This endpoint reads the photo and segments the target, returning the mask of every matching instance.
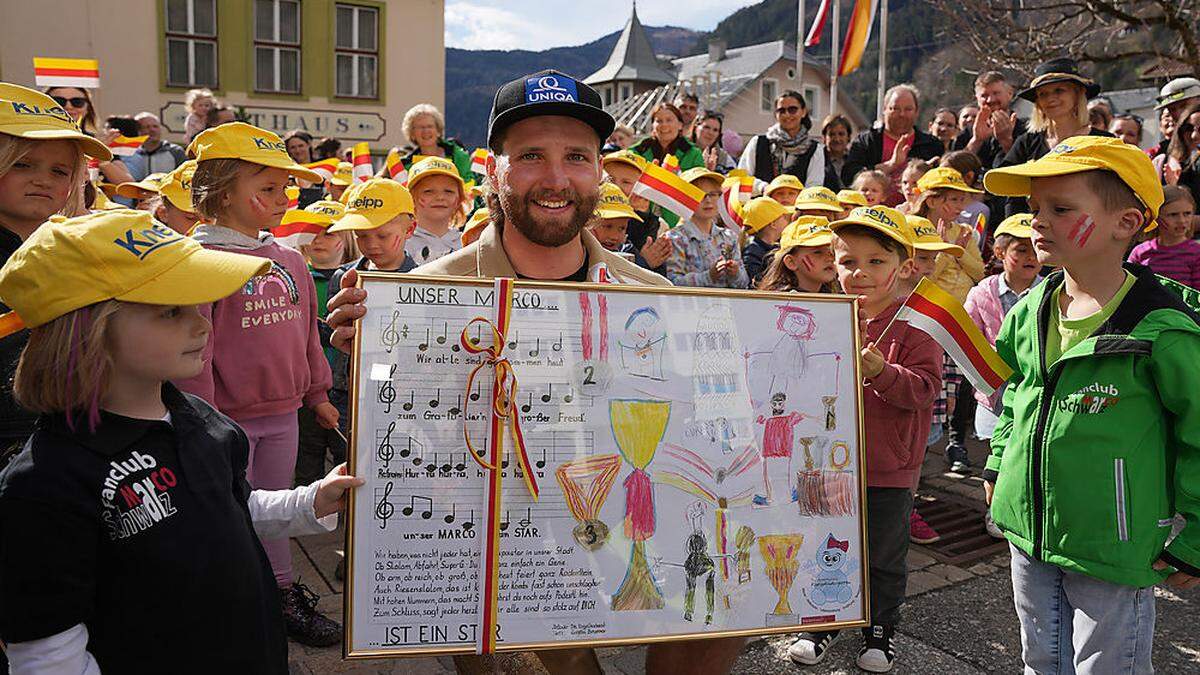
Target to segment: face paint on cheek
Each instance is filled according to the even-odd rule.
[[[809,256],[802,256],[801,261],[804,267],[808,272],[812,272],[814,268],[814,264]]]
[[[894,269],[889,272],[884,285],[889,290],[893,289],[893,285],[896,276],[897,270]]]
[[[1091,216],[1086,214],[1081,216],[1077,222],[1072,227],[1068,235],[1071,242],[1080,248],[1084,247],[1095,229],[1095,223]]]

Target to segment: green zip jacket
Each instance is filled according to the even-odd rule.
[[[1147,267],[1125,264],[1137,280],[1111,318],[1052,365],[1046,364],[1044,348],[1053,292],[1063,281],[1062,271],[1052,274],[1016,305],[1003,322],[996,344],[999,355],[1016,371],[1003,395],[1003,410],[993,436],[984,479],[995,484],[990,512],[1011,543],[1036,559],[1114,583],[1143,587],[1161,582],[1168,574],[1151,569],[1158,558],[1189,574],[1200,576],[1200,355],[1200,318],[1181,297],[1196,299],[1174,283],[1156,277]],[[1186,518],[1186,528],[1166,547],[1173,515],[1178,512]]]

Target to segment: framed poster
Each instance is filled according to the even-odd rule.
[[[347,658],[471,652],[490,634],[498,651],[573,645],[607,645],[866,625],[866,597],[863,458],[856,302],[849,296],[557,283],[362,273],[368,298],[354,356],[350,469],[367,482],[351,494],[347,535],[344,651]],[[511,409],[513,425],[494,414]]]

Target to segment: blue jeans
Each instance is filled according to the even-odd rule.
[[[1010,544],[1011,556],[1011,573],[1016,611],[1019,619],[1026,675],[1116,675],[1153,673],[1151,653],[1155,619],[1154,587],[1139,588],[1111,583],[1035,560]]]

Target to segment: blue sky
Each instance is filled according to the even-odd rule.
[[[630,11],[630,0],[445,0],[445,46],[469,49],[527,49],[536,51],[554,47],[584,44],[623,27]],[[756,0],[639,0],[638,16],[645,25],[674,25],[700,30],[711,30],[719,21],[738,8],[756,4]]]

